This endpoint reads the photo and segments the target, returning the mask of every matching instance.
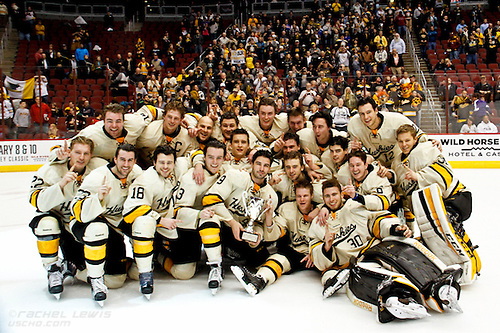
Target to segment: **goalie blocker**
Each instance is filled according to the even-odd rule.
[[[478,277],[481,266],[481,262],[476,250],[477,246],[473,246],[468,236],[463,228],[462,221],[469,217],[460,218],[462,214],[453,214],[457,209],[456,200],[452,200],[449,205],[447,199],[444,203],[440,189],[436,184],[434,184],[423,189],[413,192],[412,197],[413,208],[416,222],[421,230],[422,238],[427,247],[442,261],[447,265],[459,264],[463,271],[458,283],[463,285],[470,284]],[[466,201],[461,204],[466,207],[470,206],[470,197]]]

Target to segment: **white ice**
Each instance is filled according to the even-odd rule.
[[[0,209],[3,213],[0,224],[0,332],[115,332],[139,330],[143,332],[175,332],[180,330],[204,332],[305,332],[326,331],[357,332],[361,329],[368,331],[399,332],[497,332],[500,322],[499,262],[498,253],[500,219],[498,215],[500,180],[500,169],[456,169],[461,180],[473,193],[473,214],[464,226],[473,243],[480,246],[478,250],[483,266],[480,277],[474,284],[463,288],[459,302],[464,314],[451,313],[441,314],[430,311],[431,316],[420,320],[380,324],[376,322],[376,315],[353,305],[344,294],[336,295],[324,301],[321,296],[322,287],[318,273],[308,271],[284,276],[257,296],[251,297],[242,288],[228,269],[221,290],[213,297],[207,287],[207,270],[203,270],[191,281],[177,281],[162,273],[155,273],[155,291],[149,302],[141,295],[137,281],[127,281],[124,287],[110,291],[104,307],[100,308],[91,298],[89,286],[80,282],[70,283],[67,279],[61,299],[57,301],[47,291],[46,273],[41,264],[37,250],[35,237],[28,226],[34,212],[27,199],[30,180],[34,173],[0,173]]]

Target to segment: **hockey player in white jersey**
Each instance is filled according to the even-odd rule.
[[[369,164],[367,160],[367,155],[362,151],[358,150],[349,154],[347,158],[350,174],[349,184],[343,186],[343,192],[349,196],[353,200],[357,201],[363,205],[369,210],[388,210],[395,201],[395,196],[390,183],[385,177],[381,177],[378,173],[379,167],[377,163],[373,164]]]
[[[396,131],[398,127],[404,124],[409,124],[415,126],[407,117],[395,112],[379,112],[375,101],[370,97],[361,99],[358,103],[358,114],[351,119],[348,125],[348,132],[351,137],[351,150],[361,149],[361,145],[366,148],[367,153],[371,155],[385,167],[390,167],[393,160],[400,150],[397,144]],[[427,136],[419,129],[417,129],[417,135],[418,141],[422,142],[427,141]]]
[[[163,114],[163,110],[152,106],[146,105],[142,107],[134,113],[125,114],[125,110],[123,106],[119,104],[107,104],[103,110],[103,120],[96,123],[85,128],[75,136],[83,136],[91,139],[95,144],[95,149],[93,155],[94,159],[103,159],[106,161],[100,161],[101,166],[111,162],[118,146],[123,143],[135,144],[144,129],[153,121],[161,118]],[[54,151],[60,159],[64,159],[65,148]]]
[[[201,257],[201,241],[198,229],[198,225],[202,219],[212,217],[214,213],[212,209],[203,207],[202,199],[208,190],[217,180],[221,174],[221,168],[226,152],[226,145],[219,141],[212,138],[205,146],[204,153],[204,182],[198,186],[193,178],[194,168],[189,169],[180,179],[180,183],[174,197],[174,219],[182,222],[176,223],[175,227],[170,227],[170,232],[159,231],[160,241],[158,261],[166,271],[170,273],[175,279],[186,280],[192,278],[196,272],[197,263]]]
[[[293,151],[296,151],[301,153],[303,157],[303,163],[305,167],[305,170],[311,179],[317,180],[324,179],[328,179],[332,177],[332,174],[328,167],[327,168],[321,160],[317,157],[301,148],[300,144],[300,140],[299,136],[295,133],[288,132],[283,135],[283,144],[281,149],[283,156]]]
[[[142,173],[142,169],[136,165],[136,151],[134,146],[129,144],[122,144],[117,148],[113,163],[102,166],[94,170],[86,177],[71,204],[71,212],[74,218],[71,222],[71,229],[77,240],[84,244],[84,251],[88,277],[91,284],[93,299],[101,304],[107,298],[107,287],[116,288],[123,286],[126,276],[126,256],[123,233],[130,235],[131,225],[123,221],[123,205],[128,193],[128,189],[132,182]],[[106,280],[103,279],[106,272]]]
[[[439,312],[447,310],[460,310],[457,303],[460,287],[455,280],[461,271],[459,267],[446,265],[415,239],[410,239],[412,232],[406,225],[402,225],[397,217],[387,211],[369,211],[361,204],[351,199],[342,201],[340,184],[334,179],[323,183],[324,202],[330,211],[330,215],[325,226],[313,222],[309,230],[310,244],[310,255],[315,266],[322,271],[323,297],[330,297],[349,282],[347,292],[354,304],[377,313],[379,321],[386,322],[396,319],[419,319],[427,315],[424,305]]]
[[[279,138],[282,134],[288,131],[287,113],[277,114],[277,109],[276,104],[273,99],[267,98],[262,98],[257,108],[258,112],[258,116],[248,116],[240,117],[240,123],[241,127],[254,134],[257,139],[258,140],[268,146],[274,141]]]
[[[83,247],[75,241],[69,230],[69,224],[71,216],[70,209],[70,204],[83,180],[91,171],[93,167],[89,164],[95,144],[89,139],[81,136],[73,139],[69,148],[69,155],[65,160],[48,162],[37,171],[31,183],[29,201],[37,209],[37,214],[29,225],[37,238],[37,246],[44,266],[48,273],[48,292],[58,298],[63,290],[63,282],[66,277],[75,275],[77,268],[84,271],[85,265],[83,254]],[[61,263],[58,254],[60,246],[65,260]]]
[[[163,145],[156,148],[153,155],[154,165],[148,169],[133,182],[129,189],[128,197],[124,204],[123,218],[125,222],[132,225],[132,243],[134,256],[138,271],[138,276],[141,292],[149,299],[153,291],[153,244],[156,231],[167,234],[183,221],[173,219],[174,192],[177,190],[180,177],[187,172],[189,165],[186,158],[177,159],[173,148],[167,145]]]
[[[313,201],[316,203],[322,203],[322,196],[321,185],[324,180],[312,180],[306,172],[303,160],[304,159],[301,153],[297,151],[292,151],[285,154],[283,159],[284,171],[282,170],[276,171],[269,182],[277,194],[279,199],[279,204],[295,200],[295,183],[302,181],[306,181],[312,184],[313,188]]]
[[[312,124],[312,129],[305,128],[297,132],[300,138],[300,146],[306,151],[308,151],[320,159],[322,155],[327,150],[331,139],[336,136],[342,136],[342,133],[332,128],[332,119],[329,114],[321,112],[317,112],[310,117],[310,121]]]
[[[222,269],[223,243],[225,252],[230,259],[238,259],[245,260],[251,266],[255,267],[262,264],[268,256],[268,251],[262,242],[263,238],[263,228],[262,217],[258,218],[253,227],[252,233],[258,237],[251,241],[242,239],[242,234],[250,221],[245,208],[245,194],[270,201],[273,212],[277,204],[277,195],[266,180],[272,161],[272,154],[267,150],[259,150],[253,155],[251,172],[235,170],[230,170],[220,177],[217,181],[207,192],[203,199],[203,207],[212,208],[215,214],[212,218],[201,220],[199,231],[204,246],[210,268],[208,285],[214,295],[217,292],[222,282]]]
[[[313,194],[313,188],[310,182],[304,181],[300,181],[295,184],[296,201],[287,202],[279,206],[275,217],[273,219],[273,214],[271,210],[267,210],[266,215],[264,233],[264,240],[270,242],[277,241],[277,253],[271,255],[262,266],[260,266],[256,274],[252,273],[247,267],[235,265],[231,267],[232,272],[238,279],[247,292],[253,296],[260,292],[268,285],[273,283],[284,274],[288,274],[305,269],[312,268],[313,264],[309,255],[309,237],[307,236],[311,221],[310,214],[316,207],[312,200]]]
[[[397,155],[392,164],[392,172],[387,172],[387,177],[394,182],[399,193],[404,200],[405,209],[414,215],[422,234],[423,241],[445,264],[460,264],[463,270],[463,274],[460,283],[469,284],[475,280],[481,268],[481,261],[463,227],[463,222],[470,217],[472,209],[472,197],[470,191],[461,183],[440,151],[429,142],[418,142],[416,130],[410,125],[402,125],[397,130],[397,137],[401,152]]]
[[[185,115],[185,108],[181,102],[174,101],[166,104],[163,119],[151,122],[142,133],[137,140],[137,147],[140,152],[141,162],[148,166],[152,165],[152,159],[153,153],[156,147],[163,144],[167,144],[174,148],[178,157],[185,156],[190,152],[198,147],[196,140],[189,135],[188,130],[180,125]]]
[[[340,136],[334,136],[330,142],[329,149],[323,153],[321,157],[321,161],[330,169],[334,177],[338,180],[340,184],[344,186],[349,184],[349,180],[351,177],[349,169],[349,165],[347,159],[349,151],[349,141],[347,138]]]

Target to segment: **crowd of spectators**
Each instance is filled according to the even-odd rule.
[[[320,110],[331,114],[335,126],[343,129],[356,110],[358,98],[372,96],[383,110],[403,113],[416,123],[420,123],[420,108],[425,96],[414,75],[405,70],[403,58],[407,50],[405,38],[409,31],[420,32],[421,52],[426,55],[428,48],[433,48],[436,40],[454,36],[451,22],[460,18],[460,8],[453,10],[446,6],[425,7],[421,5],[400,7],[394,0],[386,7],[376,5],[374,1],[344,2],[334,0],[320,7],[315,5],[309,15],[297,16],[292,12],[273,15],[262,13],[250,14],[248,20],[238,25],[232,25],[223,31],[220,16],[192,13],[184,17],[172,38],[168,32],[159,40],[148,46],[140,37],[126,56],[102,57],[98,51],[92,50],[91,37],[86,29],[79,27],[68,45],[64,44],[57,49],[51,44],[48,50],[40,49],[36,54],[38,66],[44,75],[59,78],[103,78],[111,72],[110,91],[113,96],[126,96],[129,108],[150,104],[161,107],[173,99],[181,100],[189,111],[206,114],[208,105],[218,104],[219,114],[231,111],[241,116],[252,115],[260,99],[266,96],[275,99],[280,112],[286,112],[293,107],[300,107],[307,116]],[[68,126],[77,130],[87,124],[86,118],[96,118],[95,111],[82,115],[87,98],[81,98],[74,112],[64,112],[70,105],[51,106],[64,110],[50,113],[54,117],[63,116],[69,118]],[[176,59],[184,53],[201,54],[195,65],[175,73],[169,69],[175,66]],[[498,24],[484,29],[487,35],[499,38]],[[104,18],[106,29],[112,29],[112,20],[108,13]],[[456,30],[459,35],[467,28],[459,23]],[[472,14],[478,22],[482,19],[475,8]],[[28,8],[22,21],[33,16]],[[467,47],[460,47],[458,52],[471,52]],[[428,31],[424,46],[422,31]]]

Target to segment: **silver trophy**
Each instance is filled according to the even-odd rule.
[[[259,235],[254,232],[254,222],[260,219],[261,217],[269,208],[262,210],[266,203],[266,200],[258,197],[252,196],[246,191],[242,193],[243,203],[247,217],[249,217],[249,221],[247,226],[243,232],[242,231],[241,239],[252,243],[256,243],[259,239]]]

